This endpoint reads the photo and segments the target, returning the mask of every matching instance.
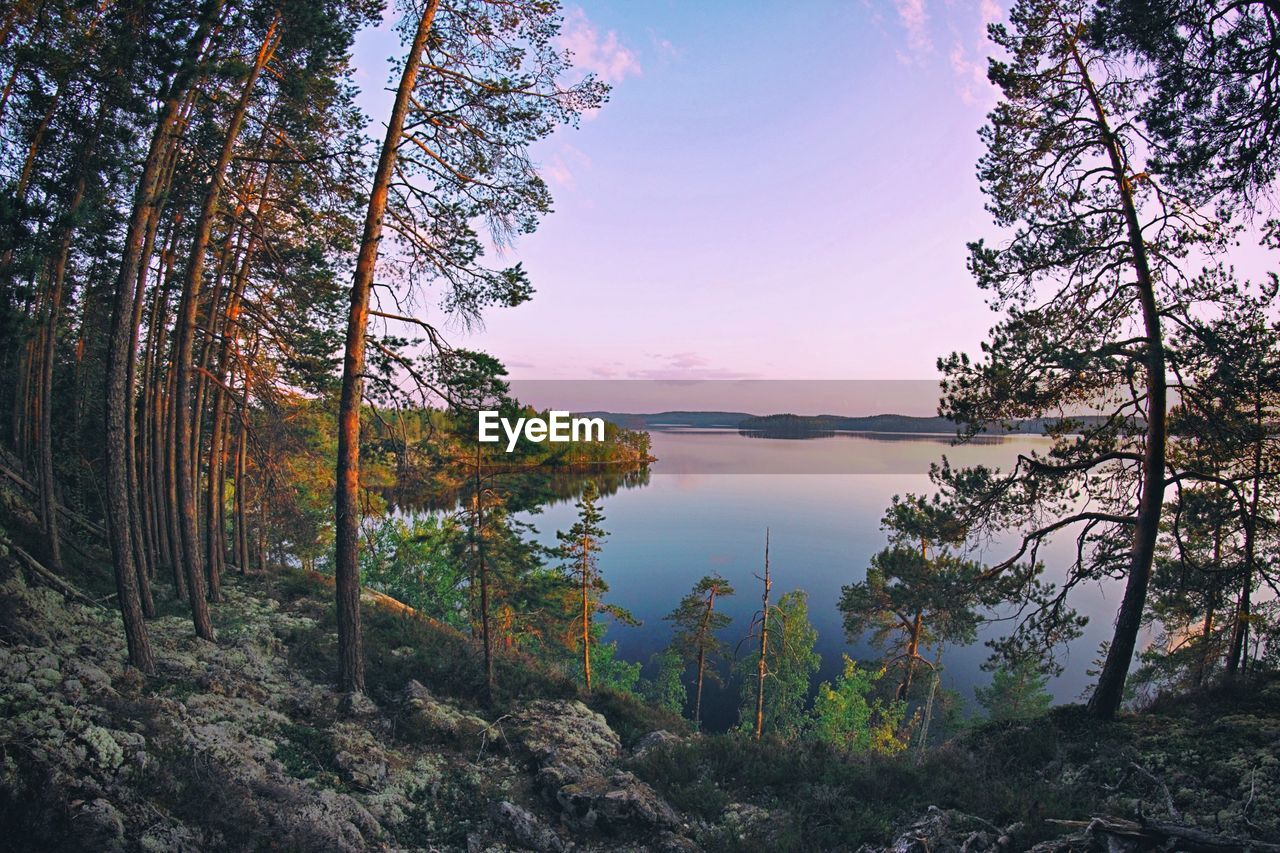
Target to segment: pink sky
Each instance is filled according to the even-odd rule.
[[[611,102],[577,129],[560,131],[536,152],[555,196],[555,212],[503,258],[523,262],[537,291],[530,304],[490,314],[483,332],[447,334],[453,344],[487,350],[502,359],[514,378],[919,379],[935,377],[935,358],[956,349],[974,352],[995,319],[965,269],[966,240],[994,236],[974,174],[980,147],[976,133],[995,97],[985,78],[985,25],[1004,14],[995,0],[878,0],[776,4],[602,1],[568,5],[563,39],[582,66],[614,85]],[[355,50],[366,109],[377,118],[385,113],[386,57],[400,50],[386,30],[363,33]]]

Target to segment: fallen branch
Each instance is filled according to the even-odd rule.
[[[1170,791],[1166,784],[1153,773],[1135,762],[1131,762],[1131,766],[1154,783],[1159,786],[1165,797],[1167,810],[1174,821],[1180,822],[1184,819],[1176,806]]]
[[[39,580],[61,592],[64,596],[86,605],[98,608],[104,608],[101,604],[66,582],[24,550],[16,545],[9,543],[9,548]]]
[[[100,525],[80,515],[61,503],[55,502],[55,506],[61,515],[74,524],[105,541],[107,537],[106,529]],[[39,498],[39,490],[16,471],[0,462],[0,473],[26,491],[34,498]]]
[[[1186,825],[1146,820],[1135,821],[1107,816],[1099,816],[1087,821],[1047,819],[1047,823],[1084,831],[1083,835],[1105,841],[1138,842],[1141,849],[1174,849],[1188,853],[1280,853],[1280,844],[1224,836]]]

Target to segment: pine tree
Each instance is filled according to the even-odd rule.
[[[1005,318],[992,331],[979,363],[957,353],[939,361],[946,378],[941,413],[965,425],[965,436],[1023,418],[1050,417],[1084,409],[1100,413],[1096,420],[1061,423],[1051,431],[1056,443],[1048,458],[1026,453],[1010,472],[939,470],[939,483],[974,513],[965,526],[1020,531],[1022,546],[992,574],[1015,565],[1055,532],[1075,527],[1081,547],[1063,588],[1107,574],[1122,574],[1126,584],[1106,662],[1090,702],[1091,713],[1106,719],[1118,710],[1143,617],[1168,477],[1166,461],[1168,400],[1166,318],[1191,314],[1189,281],[1176,264],[1190,252],[1213,248],[1224,232],[1158,184],[1141,163],[1142,146],[1134,114],[1141,83],[1093,51],[1086,38],[1090,7],[1080,0],[1021,0],[1010,10],[1010,24],[991,26],[992,38],[1009,59],[992,62],[990,76],[1003,93],[982,134],[987,149],[978,171],[995,224],[1013,234],[1001,248],[972,243],[970,270]],[[1051,629],[1057,620],[1051,606],[1034,625]]]
[[[1280,7],[1272,0],[1229,2],[1225,0],[1101,0],[1091,24],[1092,41],[1122,61],[1135,63],[1148,78],[1147,93],[1139,109],[1144,128],[1154,142],[1151,168],[1199,202],[1218,201],[1247,217],[1253,217],[1255,205],[1273,189],[1280,161],[1280,88],[1274,84],[1280,74]]]
[[[1000,666],[994,670],[992,682],[988,687],[975,688],[975,698],[993,720],[1012,720],[1038,717],[1046,713],[1052,701],[1052,697],[1046,690],[1048,675],[1039,669],[1033,661],[1025,660],[1008,665]]]
[[[588,691],[593,690],[592,660],[591,655],[592,647],[600,641],[595,616],[600,613],[606,613],[627,624],[638,624],[628,610],[602,602],[601,597],[609,589],[599,569],[599,557],[603,540],[608,534],[601,525],[605,518],[597,505],[599,493],[594,481],[588,481],[577,503],[578,519],[567,531],[557,531],[557,537],[561,543],[560,555],[566,562],[567,571],[574,577],[577,607],[570,624],[570,634],[575,637],[579,652],[584,685]]]
[[[676,608],[664,618],[675,626],[670,648],[686,666],[692,665],[695,670],[695,693],[693,719],[695,723],[700,723],[704,680],[708,678],[719,683],[721,679],[715,665],[725,652],[717,634],[733,621],[728,615],[715,610],[717,598],[723,598],[735,594],[732,587],[719,574],[704,576],[682,600]]]
[[[904,499],[895,498],[881,525],[891,532],[891,545],[873,556],[864,581],[843,587],[839,607],[843,615],[846,637],[853,643],[860,642],[867,631],[872,631],[876,643],[887,648],[887,668],[902,672],[895,698],[908,700],[916,670],[921,662],[932,668],[938,664],[929,661],[925,653],[931,649],[940,654],[942,643],[965,644],[972,642],[981,619],[979,614],[981,565],[952,553],[950,545],[963,539],[963,530],[940,501],[909,495]]]

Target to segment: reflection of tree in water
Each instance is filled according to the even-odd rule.
[[[899,433],[841,430],[808,429],[802,426],[762,430],[738,429],[739,436],[755,439],[788,440],[805,440],[831,438],[856,439],[883,442],[928,442],[949,445],[956,439],[953,434],[927,433]],[[979,445],[996,445],[1004,443],[1012,437],[1027,433],[1016,433],[1010,436],[1002,435],[976,435],[965,443]]]
[[[758,439],[791,440],[803,440],[835,437],[838,433],[833,430],[812,429],[801,426],[774,428],[762,430],[746,429],[739,429],[738,434],[744,437]]]
[[[588,482],[594,482],[601,497],[608,497],[624,489],[640,488],[649,485],[650,471],[648,465],[639,464],[622,466],[617,464],[583,469],[555,468],[524,468],[507,471],[490,469],[484,474],[485,486],[502,493],[506,508],[512,512],[528,511],[542,507],[575,500],[580,496]],[[390,508],[405,511],[446,511],[454,508],[470,494],[471,483],[465,482],[457,485],[418,483],[412,488],[390,488],[381,493]]]

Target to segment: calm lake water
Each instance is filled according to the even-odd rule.
[[[658,458],[646,483],[622,488],[601,501],[609,535],[599,565],[611,589],[607,599],[630,609],[643,623],[641,627],[611,626],[606,639],[617,641],[623,658],[643,662],[669,642],[670,626],[663,618],[702,575],[718,571],[739,593],[720,605],[735,620],[722,636],[731,648],[746,634],[759,601],[765,527],[770,528],[774,598],[794,588],[807,591],[822,661],[819,680],[832,680],[841,668],[842,653],[869,660],[877,655],[872,646],[847,643],[837,607],[842,585],[863,580],[870,557],[887,544],[879,522],[894,494],[930,492],[928,469],[945,453],[954,465],[985,464],[1007,468],[1020,452],[1049,446],[1044,437],[1023,436],[992,439],[955,448],[943,437],[842,434],[798,441],[749,437],[734,430],[652,430],[653,454]],[[1050,684],[1057,701],[1075,701],[1091,680],[1086,673],[1101,641],[1108,638],[1121,591],[1115,583],[1079,588],[1072,602],[1091,619],[1084,636],[1071,648],[1063,675]],[[981,640],[972,647],[945,650],[943,685],[961,692],[974,710],[972,688],[989,683],[990,675],[979,668],[989,654]],[[724,729],[736,720],[738,687],[707,685],[704,696],[704,718],[708,729]],[[525,517],[537,526],[539,539],[553,545],[556,529],[567,529],[576,517],[572,501],[563,500]],[[1061,577],[1072,547],[1066,539],[1043,552],[1049,578]],[[1006,547],[995,545],[984,556],[994,562],[1009,556]],[[981,639],[1003,634],[1007,625],[989,624]]]

